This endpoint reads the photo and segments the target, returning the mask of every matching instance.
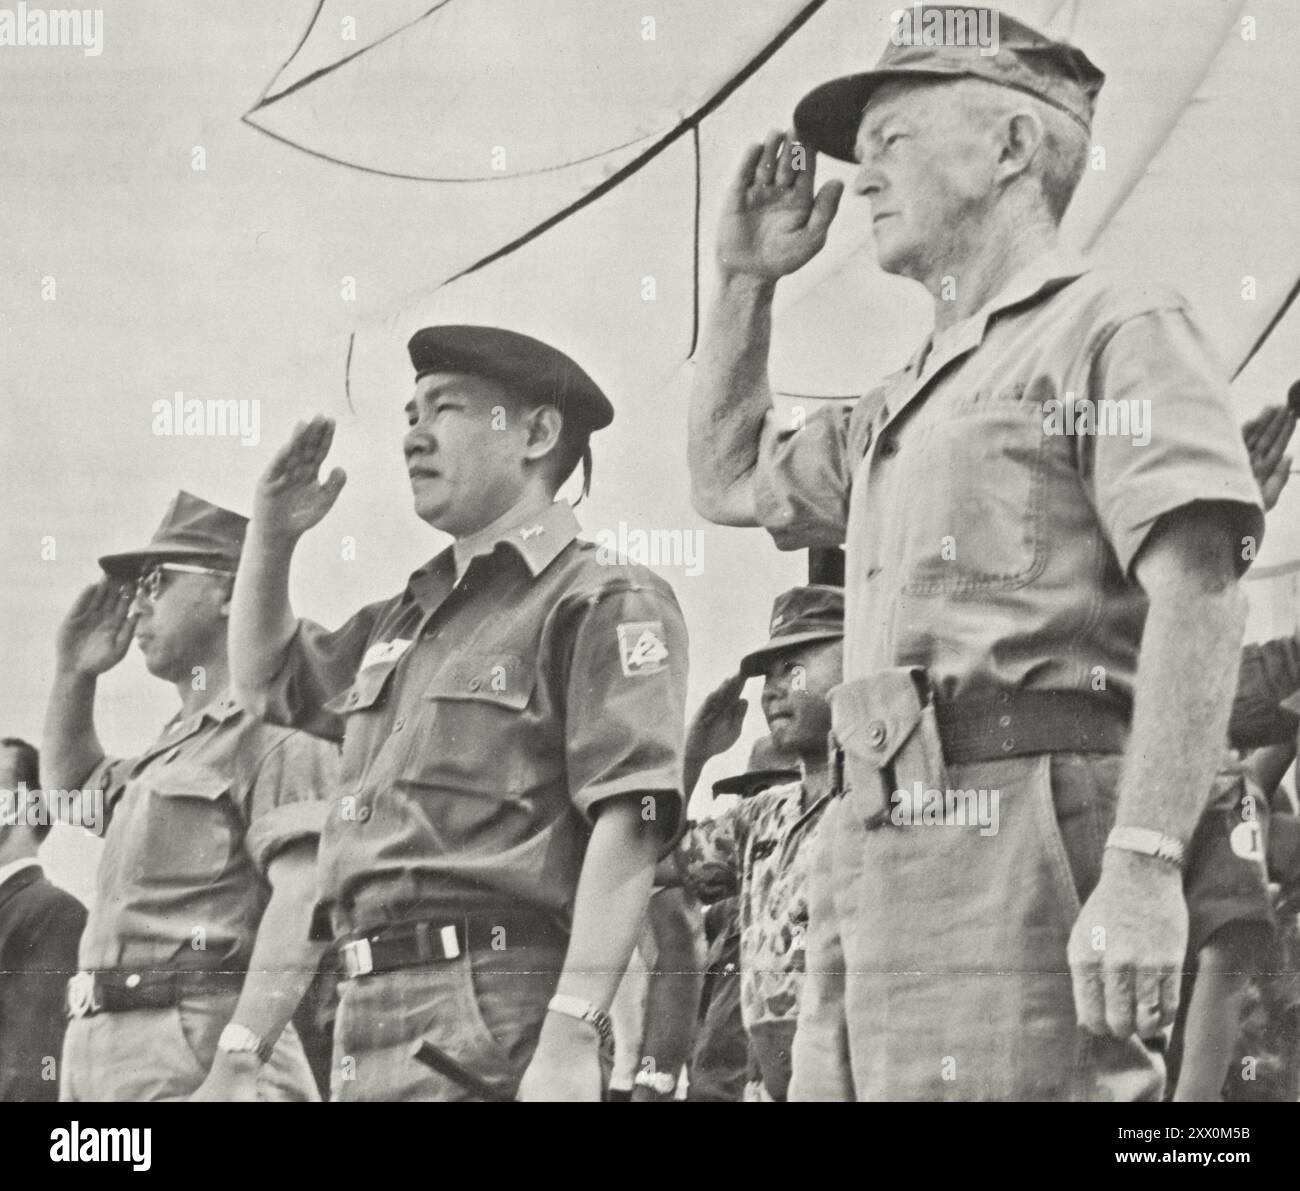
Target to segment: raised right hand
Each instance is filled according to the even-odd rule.
[[[318,481],[319,472],[331,445],[335,424],[332,419],[319,416],[305,424],[299,423],[287,443],[277,452],[258,482],[254,496],[253,521],[264,535],[274,538],[294,540],[319,523],[329,512],[346,482],[346,473],[340,468],[334,468],[323,483]]]
[[[828,182],[814,197],[816,152],[779,132],[770,133],[763,144],[749,147],[725,200],[718,239],[718,262],[723,273],[744,274],[772,282],[798,270],[822,249],[845,187],[841,181]]]
[[[738,674],[727,679],[706,696],[689,725],[684,753],[701,766],[710,759],[728,751],[739,740],[749,703],[740,696],[747,678]]]
[[[135,590],[132,584],[105,578],[98,583],[86,588],[78,597],[59,628],[56,641],[58,666],[61,672],[96,675],[104,673],[120,662],[130,647],[136,618],[130,614]]]

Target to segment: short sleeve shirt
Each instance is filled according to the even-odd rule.
[[[133,759],[105,759],[83,783],[83,797],[102,792],[107,821],[94,898],[78,959],[84,970],[189,968],[239,970],[246,967],[270,893],[267,871],[276,854],[293,842],[317,839],[339,779],[337,746],[298,732],[257,722],[227,694],[198,715],[175,719],[149,749]]]
[[[760,1022],[793,1021],[798,1017],[799,995],[804,972],[808,906],[807,902],[808,856],[829,797],[821,798],[805,811],[800,781],[766,789],[720,817],[693,825],[679,844],[676,860],[686,888],[706,902],[730,896],[738,889],[742,1013],[747,1029]]]
[[[757,516],[783,548],[846,543],[846,679],[905,664],[927,667],[941,699],[1013,688],[1103,689],[1130,697],[1147,604],[1132,565],[1158,520],[1200,502],[1216,502],[1242,544],[1240,569],[1255,555],[1264,525],[1260,498],[1230,404],[1226,378],[1177,293],[1115,278],[1062,254],[1040,256],[978,314],[952,328],[852,409],[826,408],[800,428],[783,426],[771,412],[762,431],[755,475]]]
[[[577,521],[562,501],[536,520],[506,528],[457,574],[451,548],[414,574],[401,594],[365,608],[334,633],[304,620],[258,713],[342,739],[342,789],[323,833],[320,864],[322,909],[330,912],[336,936],[437,916],[532,912],[567,928],[592,821],[602,801],[632,794],[642,799],[642,819],[666,841],[677,831],[687,663],[686,628],[671,587],[651,571],[619,561],[578,537]]]

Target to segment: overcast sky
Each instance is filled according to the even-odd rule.
[[[688,138],[595,208],[500,267],[433,300],[427,292],[454,271],[582,191],[611,167],[603,161],[534,178],[442,185],[378,178],[304,155],[241,122],[303,36],[316,1],[134,0],[104,5],[104,52],[91,58],[76,49],[0,48],[0,155],[5,171],[0,280],[0,454],[6,478],[0,730],[38,740],[58,621],[102,553],[142,543],[179,487],[246,513],[255,476],[296,419],[324,410],[341,418],[333,457],[352,477],[332,517],[303,543],[293,589],[297,610],[333,626],[362,603],[391,593],[444,542],[414,517],[401,460],[406,332],[431,314],[542,330],[588,366],[619,407],[615,426],[595,438],[595,492],[578,514],[590,535],[624,526],[689,534],[696,565],[660,568],[679,594],[692,636],[692,704],[764,636],[772,596],[802,579],[803,556],[777,554],[764,533],[711,528],[690,511],[685,482],[685,400],[689,388],[694,154]],[[1232,38],[1240,4],[1209,0],[1179,6],[1087,0],[1073,33],[1110,75],[1094,138],[1108,149],[1109,169],[1088,176],[1078,201],[1080,228],[1116,210],[1110,254],[1187,289],[1226,346],[1241,343],[1257,310],[1242,308],[1241,277],[1257,274],[1265,304],[1300,271],[1294,138],[1268,142],[1296,124],[1290,75],[1300,44],[1300,13],[1278,0],[1251,4],[1264,26],[1255,44]],[[866,231],[865,204],[847,198],[824,260],[788,288],[774,368],[778,385],[793,392],[854,394],[904,360],[928,331],[928,301],[916,286],[878,273]],[[717,199],[745,142],[787,122],[794,103],[815,82],[876,60],[895,4],[834,0],[704,127],[702,146],[705,288]],[[138,752],[176,707],[175,692],[147,676],[136,652],[100,685],[100,735],[113,752]],[[155,402],[234,397],[259,403],[258,440],[157,435]],[[474,83],[508,130],[522,105],[562,126],[574,111],[546,109],[516,61],[457,79],[457,96]],[[1294,318],[1238,386],[1242,416],[1281,392],[1300,367]],[[718,2],[716,36],[696,39],[723,76],[749,52],[734,34],[746,5]],[[600,0],[613,29],[656,12],[666,40],[684,0]],[[60,878],[84,894],[94,853],[63,837],[49,849]],[[1298,554],[1294,492],[1275,517],[1264,563],[1283,564]],[[1290,581],[1265,596],[1256,584],[1256,632],[1294,621]],[[536,46],[582,38],[579,4],[544,6],[554,22]],[[602,70],[655,51],[629,28],[625,52],[607,29],[601,35]],[[1186,102],[1225,42],[1230,48],[1194,111],[1209,127],[1179,125]],[[427,91],[393,98],[436,122],[440,79],[433,69]],[[366,136],[398,138],[413,116],[391,119],[370,105]],[[760,727],[755,686],[745,742],[705,776],[735,770]],[[1044,0],[1006,6],[1041,23],[1070,7]],[[357,331],[352,410],[344,394],[344,357]],[[361,40],[380,4],[357,5]],[[766,19],[801,4],[762,0]],[[698,98],[666,87],[664,103],[688,105]],[[341,557],[344,537],[356,539],[356,560]],[[595,121],[600,104],[589,98],[580,118]],[[1159,25],[1146,44],[1139,13]],[[1167,153],[1148,171],[1153,144]]]

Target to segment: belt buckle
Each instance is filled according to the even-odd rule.
[[[439,933],[444,959],[454,959],[460,956],[461,952],[456,926],[452,923],[441,927]]]
[[[350,979],[370,974],[374,971],[373,953],[369,939],[364,938],[344,945],[341,951],[345,975]]]
[[[67,1004],[69,1015],[74,1018],[82,1018],[97,1012],[102,1008],[95,996],[95,979],[93,973],[81,971],[70,979],[67,988]]]

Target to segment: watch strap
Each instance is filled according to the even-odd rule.
[[[614,1044],[613,1023],[608,1014],[592,1003],[581,998],[563,994],[555,994],[548,1004],[548,1010],[553,1011],[589,1024],[596,1030],[602,1048],[612,1048]]]
[[[1157,830],[1132,826],[1116,826],[1111,831],[1106,841],[1105,847],[1120,849],[1154,857],[1179,868],[1183,865],[1185,850],[1182,842]]]
[[[273,1050],[273,1045],[247,1027],[230,1021],[224,1028],[218,1040],[218,1050],[227,1053],[253,1053],[264,1064],[270,1061]]]

